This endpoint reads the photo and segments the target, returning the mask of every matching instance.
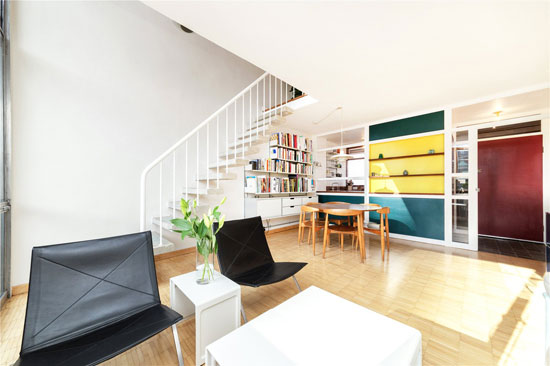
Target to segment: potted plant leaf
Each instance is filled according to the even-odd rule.
[[[203,214],[201,218],[196,212],[197,206],[196,200],[193,200],[192,205],[190,200],[181,199],[181,211],[184,217],[172,219],[171,222],[177,229],[173,231],[180,233],[182,240],[188,237],[196,239],[196,258],[197,262],[196,264],[197,284],[207,284],[214,280],[214,262],[218,247],[215,235],[223,226],[225,218],[226,217],[219,212],[219,208],[226,200],[225,196],[219,205],[209,209],[207,214]],[[219,224],[217,229],[214,233],[214,221]]]

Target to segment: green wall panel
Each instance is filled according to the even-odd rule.
[[[388,122],[369,126],[369,140],[372,141],[383,139],[403,136],[440,130],[444,130],[444,112],[442,111],[436,112]]]
[[[400,234],[427,238],[444,240],[444,199],[426,198],[379,197],[370,197],[370,203],[374,203],[386,207],[390,207],[389,222],[390,232]],[[375,212],[370,212],[370,221],[379,223],[379,214]]]

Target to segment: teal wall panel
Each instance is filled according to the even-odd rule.
[[[370,203],[374,203],[386,207],[390,207],[389,222],[390,232],[400,234],[427,238],[444,240],[444,199],[426,198],[381,197],[370,197]],[[379,224],[379,214],[375,212],[370,212],[369,220]]]
[[[443,130],[444,128],[444,112],[442,111],[436,112],[388,122],[369,126],[369,137],[370,141],[403,136],[434,131]]]
[[[331,202],[345,202],[357,204],[361,204],[364,203],[364,195],[362,194],[357,194],[352,196],[348,195],[318,195],[318,200],[320,203]],[[344,219],[344,217],[334,216],[334,218],[339,219]],[[325,215],[319,215],[322,219]]]
[[[353,196],[347,195],[324,195],[318,194],[318,201],[321,203],[338,201],[339,202],[357,203],[361,204],[364,203],[364,195],[362,194],[357,194]]]

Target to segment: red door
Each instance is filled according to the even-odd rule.
[[[478,175],[479,192],[478,223],[479,234],[502,237],[538,241],[543,241],[542,151],[542,135],[487,141],[479,141],[478,146],[478,167],[480,171]]]

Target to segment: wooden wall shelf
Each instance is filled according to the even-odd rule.
[[[369,178],[374,179],[385,179],[397,177],[416,177],[435,176],[444,176],[444,173],[436,173],[434,174],[417,174],[399,175],[379,176],[369,176]]]
[[[287,146],[283,145],[279,145],[275,144],[276,145],[270,145],[270,147],[275,147],[287,149],[292,150],[308,153],[312,153],[312,151],[300,149]]]
[[[399,156],[383,158],[371,159],[368,160],[370,161],[380,161],[387,160],[402,159],[419,157],[432,156],[444,155],[444,153],[442,152],[440,153],[427,154],[407,155]]]

